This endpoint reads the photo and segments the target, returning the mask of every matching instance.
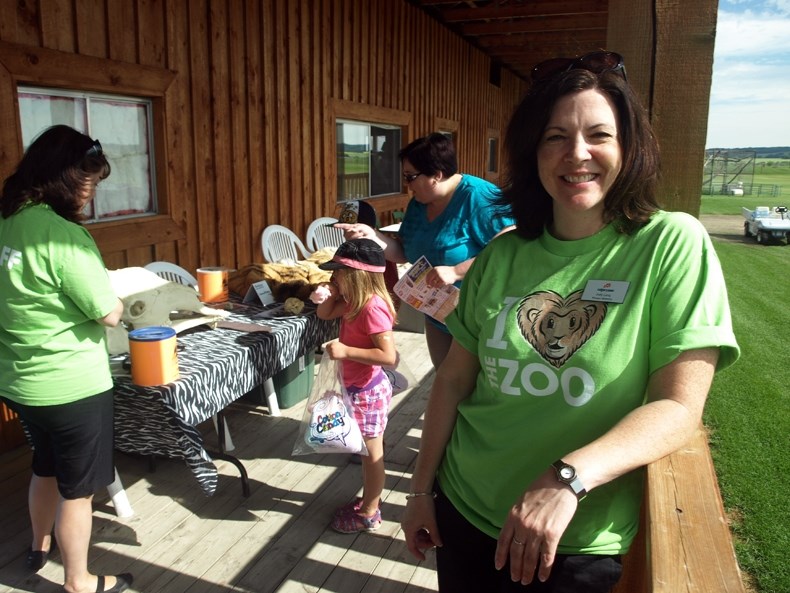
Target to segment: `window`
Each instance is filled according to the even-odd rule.
[[[452,140],[457,149],[457,138],[459,126],[458,121],[436,117],[434,120],[434,130],[446,136]]]
[[[501,88],[501,76],[502,64],[496,61],[491,60],[489,66],[489,83],[496,87]]]
[[[89,222],[94,222],[157,214],[158,210],[154,172],[152,128],[152,102],[146,99],[82,92],[19,86],[18,91],[20,117],[23,145],[25,149],[45,129],[56,124],[68,125],[100,141],[112,168],[112,174],[98,186],[95,200],[90,203],[86,212]]]
[[[336,125],[338,201],[342,201],[400,193],[401,189],[400,164],[398,155],[401,145],[402,134],[400,126],[338,119]]]
[[[129,97],[135,102],[150,101],[152,111],[147,125],[154,140],[149,151],[156,162],[151,171],[159,171],[148,180],[156,190],[154,200],[156,212],[148,215],[120,216],[115,219],[98,219],[96,224],[90,225],[90,231],[102,253],[114,253],[184,239],[183,213],[171,211],[169,200],[168,168],[165,153],[169,134],[177,134],[178,118],[165,117],[164,106],[172,97],[177,73],[164,68],[106,60],[85,55],[71,54],[49,49],[0,41],[0,69],[3,73],[3,82],[0,86],[0,112],[7,116],[0,127],[0,143],[8,160],[0,159],[0,169],[10,175],[8,162],[15,162],[22,158],[22,124],[18,107],[20,90],[47,87],[44,93],[53,93],[50,87],[54,85],[80,96],[100,97],[99,92],[114,100],[120,100],[120,96]],[[92,132],[107,144],[112,141],[113,133],[105,140],[102,129]],[[113,161],[113,174],[110,179],[116,179],[118,167]],[[108,145],[108,152],[115,149]]]
[[[499,131],[494,129],[489,129],[487,136],[486,176],[486,179],[493,181],[497,181],[499,170]]]
[[[498,169],[498,143],[497,138],[492,137],[488,139],[488,150],[487,171],[491,173],[496,173]]]
[[[337,202],[360,198],[376,198],[374,207],[380,212],[401,207],[406,195],[400,173],[398,154],[403,145],[408,142],[411,119],[409,112],[336,99],[331,101],[332,118],[335,124],[336,139],[328,147],[335,152],[326,155],[336,167],[335,174],[337,181]]]

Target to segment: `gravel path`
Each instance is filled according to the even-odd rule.
[[[741,215],[700,215],[699,219],[704,225],[711,237],[722,240],[737,242],[743,242],[754,243],[754,238],[745,238],[743,230],[743,224],[744,220]]]

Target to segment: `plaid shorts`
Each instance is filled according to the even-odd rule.
[[[347,388],[352,405],[353,415],[358,424],[364,438],[373,438],[383,434],[387,425],[389,405],[392,398],[392,385],[383,371],[379,371],[369,384],[362,388],[358,388],[354,386]]]

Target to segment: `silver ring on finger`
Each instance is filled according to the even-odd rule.
[[[515,537],[514,537],[512,541],[515,544],[519,546],[524,546],[525,544],[525,542],[521,541]]]

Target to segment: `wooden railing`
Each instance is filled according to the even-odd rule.
[[[340,192],[341,197],[348,200],[357,199],[369,199],[369,173],[358,173],[356,174],[345,174],[342,178],[342,183],[343,186]]]
[[[723,507],[705,430],[701,427],[688,444],[680,450],[648,466],[647,471],[647,482],[640,534],[625,559],[623,577],[613,593],[746,593],[735,555],[731,535]]]

